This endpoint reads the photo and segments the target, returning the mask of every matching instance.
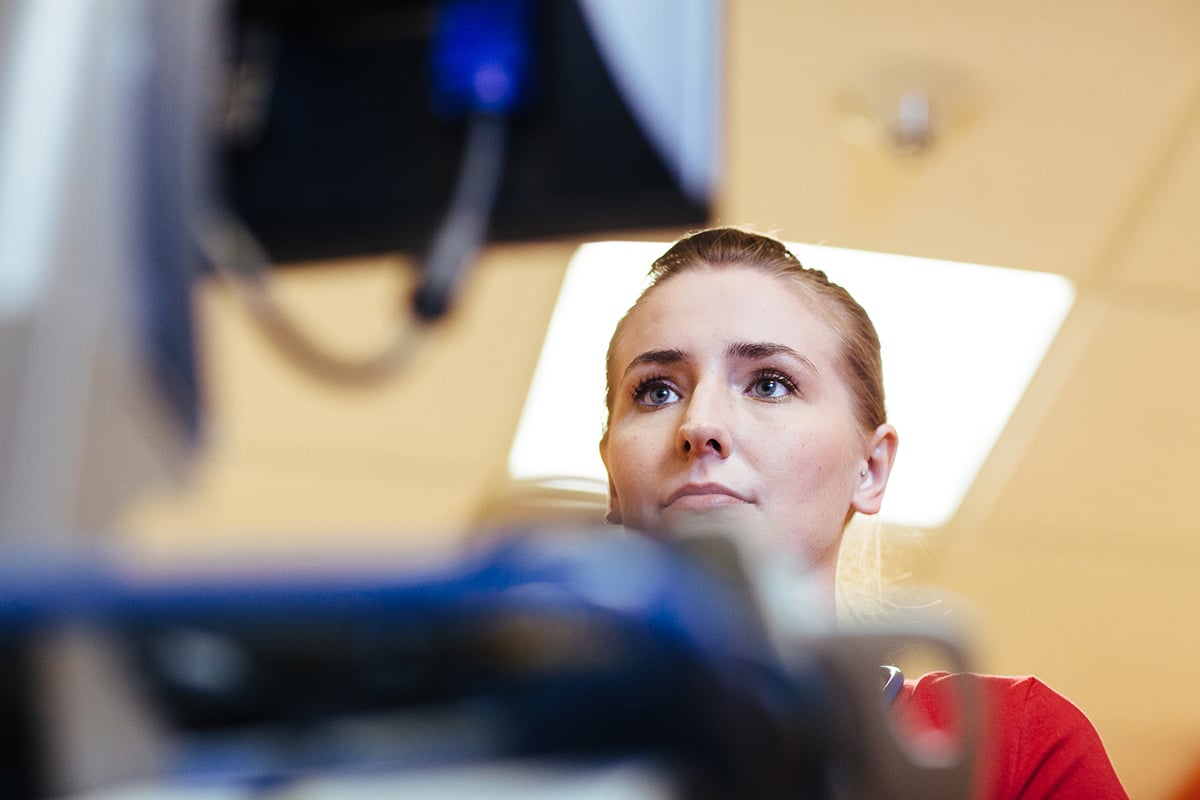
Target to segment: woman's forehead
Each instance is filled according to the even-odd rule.
[[[733,341],[762,341],[786,345],[813,358],[832,359],[836,351],[836,334],[814,298],[795,282],[748,267],[729,267],[716,270],[682,272],[655,286],[627,316],[614,344],[615,368],[620,369],[645,349],[688,349],[692,347],[723,347]]]

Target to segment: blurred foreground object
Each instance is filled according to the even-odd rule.
[[[166,4],[145,0],[30,0],[5,4],[0,58],[0,541],[67,544],[76,531],[102,531],[131,491],[181,473],[201,428],[201,407],[192,334],[191,284],[200,264],[191,228],[210,200],[206,137],[211,135],[212,57],[219,7],[213,2]]]
[[[717,185],[720,78],[719,3],[715,0],[677,0],[649,5],[578,0],[358,0],[336,3],[233,0],[231,7],[232,54],[222,162],[228,204],[240,227],[234,238],[254,237],[260,257],[232,268],[262,272],[262,262],[294,262],[387,252],[415,252],[422,256],[422,275],[410,307],[420,321],[437,320],[449,311],[464,275],[485,242],[705,224]]]
[[[706,223],[717,184],[720,107],[720,3],[715,0],[671,0],[659,3],[523,0],[354,0],[340,2],[232,1],[233,51],[223,165],[230,204],[275,261],[289,262],[385,252],[425,250],[451,199],[475,116],[507,119],[508,137],[496,154],[504,171],[487,236],[494,240],[519,240],[620,230],[679,227]]]
[[[493,770],[526,775],[528,792],[593,780],[615,767],[654,797],[851,798],[956,798],[968,795],[977,727],[970,698],[962,698],[963,737],[955,748],[926,751],[893,732],[886,712],[879,667],[893,651],[916,639],[939,646],[954,669],[965,669],[959,650],[937,636],[839,633],[779,624],[759,575],[746,570],[730,540],[710,537],[667,546],[641,537],[593,529],[521,533],[493,541],[434,570],[406,575],[314,569],[265,574],[147,578],[92,560],[47,569],[6,559],[0,601],[0,631],[6,671],[21,680],[23,698],[43,698],[41,671],[21,670],[65,637],[82,638],[124,667],[109,693],[128,704],[124,717],[105,713],[105,735],[80,740],[74,731],[98,728],[85,705],[68,717],[43,714],[35,699],[0,721],[5,732],[23,731],[24,758],[5,761],[5,773],[36,797],[68,791],[131,798],[139,791],[248,793],[266,788],[343,792],[441,779]],[[142,774],[64,787],[57,782],[114,752],[143,767]]]
[[[208,151],[219,6],[214,2],[162,3],[153,0],[16,0],[0,5],[0,554],[7,569],[0,591],[16,592],[21,568],[36,553],[71,564],[105,532],[131,494],[155,483],[180,479],[189,463],[203,424],[192,329],[191,286],[200,264],[191,229],[210,201]],[[0,711],[2,715],[0,796],[29,797],[44,776],[55,775],[54,790],[61,791],[136,775],[152,760],[148,744],[154,733],[113,738],[135,711],[108,642],[83,635],[48,635],[31,651],[7,625],[0,637]],[[32,731],[42,722],[55,731],[55,748],[45,748]],[[5,616],[16,611],[9,595],[1,607]]]

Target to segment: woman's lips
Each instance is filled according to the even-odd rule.
[[[723,485],[714,483],[704,483],[702,484],[687,484],[674,491],[663,505],[663,509],[681,509],[702,510],[719,508],[751,502],[748,498],[733,490]]]

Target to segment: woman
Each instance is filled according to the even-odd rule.
[[[599,448],[609,476],[609,521],[655,535],[669,535],[718,527],[769,553],[793,556],[819,576],[833,609],[839,550],[847,523],[855,513],[875,514],[880,508],[898,446],[897,431],[886,421],[879,342],[869,317],[850,295],[816,270],[806,269],[778,240],[735,229],[702,230],[679,241],[651,266],[651,284],[617,326],[608,353],[608,422]],[[1036,679],[935,674],[908,681],[889,702],[904,725],[925,730],[953,728],[957,681],[975,680],[985,721],[977,794],[990,798],[1074,797],[1091,799],[1126,796],[1092,725],[1079,710]]]

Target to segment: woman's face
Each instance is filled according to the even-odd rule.
[[[613,390],[609,429],[600,452],[609,473],[612,515],[627,526],[654,534],[716,528],[798,554],[809,567],[831,573],[848,511],[877,512],[894,454],[896,435],[889,425],[864,432],[855,417],[852,396],[839,371],[836,333],[793,284],[750,268],[683,272],[655,288],[629,317],[613,348],[610,381]]]

